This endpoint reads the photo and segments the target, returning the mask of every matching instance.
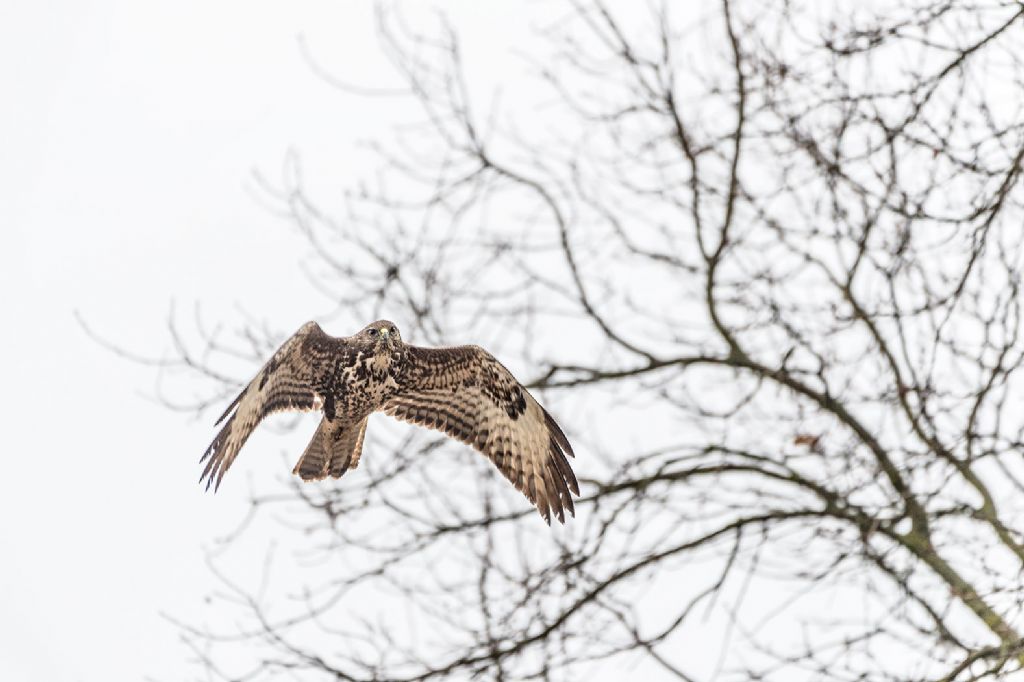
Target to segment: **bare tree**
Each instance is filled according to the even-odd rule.
[[[209,671],[230,679],[298,678],[355,680],[657,678],[691,680],[971,680],[1002,677],[1024,668],[1024,498],[1021,313],[1024,6],[1020,2],[808,3],[722,0],[687,13],[673,2],[645,11],[582,1],[542,28],[552,53],[533,56],[527,93],[545,92],[541,101],[520,97],[515,83],[489,108],[472,99],[457,35],[442,21],[432,30],[410,29],[398,14],[380,13],[381,41],[417,102],[416,122],[380,148],[380,172],[338,207],[309,195],[295,172],[267,190],[315,248],[314,282],[344,311],[352,329],[385,313],[416,343],[481,342],[524,373],[576,441],[583,492],[574,521],[553,532],[469,449],[406,426],[374,427],[362,468],[333,484],[304,486],[287,479],[279,489],[254,493],[251,517],[214,563],[220,581],[209,626],[182,626]],[[175,364],[209,380],[210,400],[220,401],[238,386],[221,372],[238,356],[255,362],[292,330],[246,326],[237,339],[199,327],[202,347],[181,337]],[[253,524],[281,524],[283,575],[267,569],[264,586],[251,587],[229,557]]]

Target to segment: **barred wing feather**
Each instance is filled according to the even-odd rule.
[[[548,524],[552,513],[564,524],[564,509],[574,514],[572,494],[579,495],[578,483],[566,457],[573,456],[571,445],[557,423],[501,363],[479,346],[464,346],[436,349],[407,346],[408,355],[397,394],[385,403],[383,410],[391,416],[442,432],[472,446],[490,459],[508,480],[534,504]]]
[[[216,423],[228,419],[200,460],[208,462],[199,480],[206,480],[206,490],[213,484],[215,491],[243,445],[258,424],[270,414],[282,411],[313,411],[321,408],[324,399],[313,390],[315,376],[319,372],[322,358],[312,352],[304,342],[312,336],[327,336],[314,321],[305,325],[280,347],[256,376],[234,400]]]

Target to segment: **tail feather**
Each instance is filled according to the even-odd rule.
[[[366,427],[366,417],[355,423],[344,423],[339,420],[331,421],[324,418],[302,456],[295,465],[292,473],[300,476],[305,481],[315,481],[331,476],[337,478],[344,474],[350,467],[354,468],[358,463]]]
[[[325,464],[329,459],[329,454],[325,446],[324,426],[327,422],[325,418],[314,435],[301,457],[296,464],[292,473],[298,475],[304,480],[318,480],[324,477]]]
[[[365,418],[345,433],[342,440],[338,442],[332,457],[328,465],[329,475],[335,478],[339,478],[350,468],[356,468],[359,461],[366,428],[367,419]]]

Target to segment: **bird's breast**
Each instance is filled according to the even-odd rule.
[[[326,387],[335,397],[336,412],[352,417],[362,416],[379,408],[397,389],[397,377],[393,369],[391,355],[364,353],[348,358],[337,366],[330,386]]]

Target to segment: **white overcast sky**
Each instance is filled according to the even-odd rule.
[[[152,399],[156,371],[116,357],[87,337],[76,320],[77,312],[99,333],[139,353],[159,357],[170,350],[166,322],[171,302],[186,313],[200,301],[206,319],[234,325],[246,312],[282,334],[309,319],[324,319],[336,307],[308,285],[299,266],[308,248],[287,222],[275,217],[253,197],[254,170],[276,179],[290,150],[298,152],[319,196],[329,196],[371,173],[377,157],[359,143],[387,137],[394,125],[418,116],[407,99],[363,99],[329,86],[304,59],[300,41],[326,70],[356,84],[377,87],[401,85],[378,46],[372,1],[163,0],[0,0],[0,341],[4,467],[0,482],[0,682],[194,679],[189,653],[164,613],[192,623],[205,616],[203,599],[213,583],[202,549],[236,526],[246,511],[246,478],[287,475],[280,453],[298,454],[308,429],[289,447],[267,430],[258,430],[218,496],[202,493],[198,459],[214,434],[212,410],[199,421],[169,410]],[[565,10],[562,4],[508,0],[433,0],[443,5],[460,36],[477,102],[528,71],[520,55],[532,52],[535,24]],[[688,642],[696,658],[712,648],[694,638]],[[326,323],[327,332],[341,335],[356,329]],[[423,16],[427,2],[407,0]],[[261,553],[252,556],[256,574]]]
[[[60,0],[20,3],[0,2],[0,281],[4,326],[1,334],[5,473],[0,479],[0,680],[168,680],[188,677],[187,654],[162,612],[186,619],[197,613],[211,580],[201,548],[232,527],[245,509],[241,484],[233,494],[203,495],[197,483],[199,456],[213,435],[212,424],[169,411],[151,400],[154,371],[119,360],[88,339],[74,319],[76,310],[99,332],[131,348],[158,356],[167,350],[166,316],[172,300],[185,310],[201,300],[207,317],[237,322],[239,306],[284,333],[330,309],[329,303],[311,292],[297,267],[305,248],[300,239],[256,202],[248,189],[254,168],[274,177],[289,149],[298,150],[320,184],[339,188],[357,179],[370,158],[356,143],[387,134],[389,124],[409,115],[396,100],[365,101],[333,90],[314,74],[300,51],[300,36],[325,68],[369,86],[398,83],[376,46],[371,2],[242,2]],[[522,43],[527,25],[516,3],[488,3],[485,11],[468,2],[447,5],[469,44],[489,45],[484,55],[502,55],[495,45]]]

